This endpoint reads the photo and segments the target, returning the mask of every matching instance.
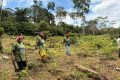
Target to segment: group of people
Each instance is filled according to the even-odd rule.
[[[19,36],[17,36],[16,41],[17,42],[12,45],[12,59],[16,62],[18,67],[18,71],[20,71],[24,69],[26,69],[27,65],[27,59],[25,50],[25,46],[23,42],[24,37],[21,35]],[[40,32],[36,39],[35,48],[35,49],[39,49],[39,52],[38,52],[40,56],[40,58],[43,63],[46,62],[47,56],[47,54],[45,44],[46,43],[45,34],[42,32]],[[72,55],[70,53],[70,46],[71,40],[69,39],[69,35],[70,35],[68,31],[66,34],[65,40],[64,38],[63,44],[65,44],[66,50],[66,55],[68,56]],[[120,35],[117,40],[118,47],[119,51],[119,59],[120,57]]]
[[[16,41],[17,42],[12,45],[12,60],[14,60],[17,64],[18,68],[17,71],[20,71],[26,69],[27,65],[27,59],[25,50],[25,46],[23,42],[24,37],[21,35],[19,36],[17,36]],[[43,63],[46,61],[47,55],[46,49],[45,46],[46,41],[45,38],[45,34],[42,32],[40,32],[36,39],[35,48],[35,49],[39,49],[40,58]],[[66,36],[65,40],[64,38],[63,44],[65,44],[66,50],[66,54],[70,56],[70,43],[69,34],[67,31]]]

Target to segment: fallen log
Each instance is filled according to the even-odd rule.
[[[75,67],[81,71],[85,73],[92,73],[92,75],[90,76],[92,76],[94,80],[110,80],[108,78],[100,73],[90,69],[82,66],[83,65],[76,64]]]

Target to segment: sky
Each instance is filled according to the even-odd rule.
[[[120,25],[120,15],[119,17],[120,11],[120,7],[119,3],[120,5],[120,0],[91,0],[90,12],[87,14],[86,15],[86,19],[88,20],[92,20],[99,16],[104,17],[108,16],[109,21],[113,22],[117,23],[112,25],[115,27],[119,27]],[[30,7],[33,3],[32,1],[34,0],[2,0],[4,1],[3,4],[3,8],[9,8],[22,7],[20,8],[25,7]],[[41,0],[43,5],[43,7],[47,8],[45,7],[47,7],[47,3],[50,2],[54,2],[56,3],[56,7],[64,7],[67,12],[69,12],[69,13],[74,11],[73,6],[72,0]],[[68,14],[65,19],[63,21],[69,24],[73,24],[74,22],[70,17]],[[81,24],[80,19],[77,19],[77,24],[79,25]],[[58,21],[57,19],[56,22]]]

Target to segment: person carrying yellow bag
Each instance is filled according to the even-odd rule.
[[[36,49],[38,47],[39,48],[39,52],[40,56],[42,62],[46,62],[47,54],[45,46],[45,34],[42,32],[40,32],[36,39]]]

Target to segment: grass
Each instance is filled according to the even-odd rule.
[[[27,61],[31,68],[28,72],[27,78],[30,78],[30,80],[55,80],[59,78],[66,80],[65,78],[71,78],[72,75],[73,77],[73,78],[77,78],[76,80],[80,78],[82,80],[93,80],[93,79],[88,77],[89,74],[86,74],[79,71],[74,68],[76,67],[72,66],[76,63],[78,63],[88,68],[90,68],[94,70],[109,76],[115,79],[115,80],[119,79],[119,72],[111,70],[110,70],[104,66],[104,63],[100,60],[103,59],[104,61],[105,62],[114,64],[115,62],[119,68],[120,67],[119,62],[120,61],[116,53],[117,49],[117,46],[115,42],[113,42],[109,36],[110,35],[104,35],[92,36],[88,35],[90,36],[81,36],[80,40],[81,41],[76,44],[71,44],[71,54],[73,54],[69,57],[66,56],[66,50],[63,44],[62,44],[64,37],[52,37],[48,38],[48,40],[46,44],[46,46],[48,50],[47,52],[50,58],[48,63],[44,64],[41,63],[39,59],[40,59],[40,57],[38,53],[39,52],[34,50],[35,40],[36,37],[30,36],[25,36],[24,42],[26,46],[27,50],[26,50],[28,61]],[[4,62],[4,61],[0,63],[0,80],[15,80],[14,77],[16,77],[15,74],[14,69],[10,58],[8,61]],[[11,53],[11,44],[16,41],[14,36],[6,36],[8,35],[4,36],[3,37],[2,41],[4,52],[8,54],[7,55]],[[67,63],[67,58],[70,62],[71,59],[73,62],[74,63]],[[3,66],[8,65],[5,67]],[[74,80],[76,79],[72,79]],[[50,72],[51,71],[53,72]],[[116,74],[118,75],[115,75]]]

